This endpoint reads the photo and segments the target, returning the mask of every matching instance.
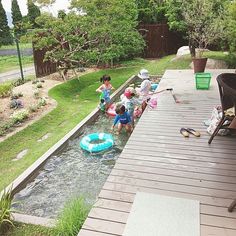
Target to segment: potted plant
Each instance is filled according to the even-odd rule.
[[[207,61],[207,58],[203,56],[204,52],[206,51],[208,46],[212,44],[217,40],[223,37],[223,26],[222,21],[224,17],[223,4],[221,4],[219,0],[204,0],[206,1],[198,0],[183,0],[182,7],[182,13],[186,26],[186,31],[192,57],[194,68],[194,73],[200,72],[204,72]]]

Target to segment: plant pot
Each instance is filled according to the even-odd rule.
[[[194,73],[203,72],[204,72],[206,66],[207,60],[207,58],[193,58],[192,61],[193,61]]]

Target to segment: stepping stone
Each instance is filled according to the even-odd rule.
[[[47,134],[43,136],[43,137],[38,140],[37,141],[37,142],[41,142],[47,139],[51,136],[51,133],[47,133]]]
[[[152,194],[140,192],[138,192],[135,197],[135,199],[130,213],[128,219],[123,236],[190,236],[200,236],[200,207],[198,201],[181,198],[169,197],[170,196]]]
[[[13,161],[17,161],[21,159],[28,153],[28,149],[26,149],[22,151],[16,156],[17,157],[12,160]]]

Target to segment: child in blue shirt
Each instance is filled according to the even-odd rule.
[[[123,127],[125,128],[127,133],[130,135],[132,131],[132,127],[131,123],[132,121],[130,116],[128,112],[125,111],[125,106],[120,104],[117,105],[115,110],[117,115],[116,116],[114,120],[113,126],[112,127],[112,131],[117,123],[118,123],[118,127],[117,134],[121,134],[120,133]]]

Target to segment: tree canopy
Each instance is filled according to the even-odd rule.
[[[12,5],[11,9],[12,17],[12,22],[14,26],[14,33],[18,35],[22,33],[22,15],[19,7],[18,2],[17,0],[12,0]]]
[[[38,25],[37,25],[35,20],[37,20],[35,19],[41,15],[41,13],[39,7],[34,4],[33,0],[27,0],[27,4],[28,12],[27,16],[29,23],[34,27],[32,28],[37,28]]]
[[[6,13],[3,7],[1,0],[0,1],[0,46],[5,45],[12,44],[13,42],[13,38],[10,32],[10,27],[9,29]]]
[[[113,62],[118,61],[122,58],[133,57],[137,55],[143,50],[144,42],[141,36],[136,29],[138,23],[137,19],[138,15],[137,6],[134,0],[126,1],[122,0],[93,0],[89,1],[83,0],[78,1],[72,1],[72,12],[67,14],[64,18],[56,18],[47,14],[44,14],[37,19],[37,23],[47,30],[38,34],[37,42],[36,45],[40,48],[47,46],[49,50],[46,55],[48,59],[55,62],[59,65],[64,66],[68,66],[74,63],[82,65],[91,63],[99,65],[113,65]]]

